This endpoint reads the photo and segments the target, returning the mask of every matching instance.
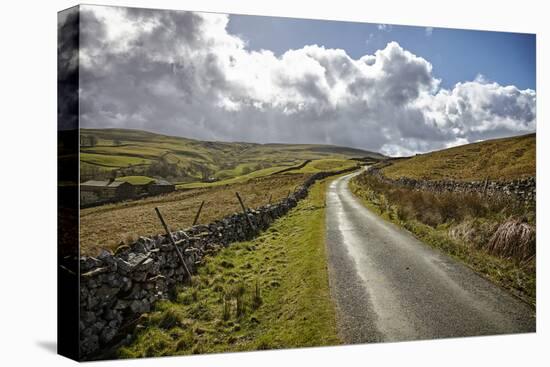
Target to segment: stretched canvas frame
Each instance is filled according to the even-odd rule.
[[[373,54],[355,57],[334,46],[310,45],[284,52],[254,48],[228,29],[228,16],[209,13],[80,5],[58,13],[58,353],[76,360],[90,360],[301,347],[535,332],[536,269],[535,88],[501,85],[482,76],[447,87],[432,72],[432,64],[395,42],[388,42]],[[326,22],[337,29],[360,27],[360,23],[239,16],[251,32],[270,22],[320,30]],[[528,43],[524,68],[534,79],[534,35],[508,34]],[[383,35],[406,26],[370,25]],[[424,27],[420,32],[427,38],[439,29]],[[364,42],[374,42],[377,35],[371,32]],[[342,42],[346,40],[328,37],[326,42]]]

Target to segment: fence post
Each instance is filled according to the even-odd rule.
[[[192,277],[191,273],[186,264],[182,254],[176,243],[168,226],[160,212],[160,211],[157,206],[156,208],[155,206],[155,210],[166,232],[166,233],[175,249],[180,260],[189,278],[189,281],[191,281]]]
[[[201,211],[205,202],[204,199],[201,203],[199,208],[193,221],[193,226],[197,224]]]
[[[269,199],[268,204],[271,204],[272,200],[272,195],[271,193]]]
[[[488,186],[489,180],[488,176],[486,176],[483,190],[483,195],[487,195],[486,194]]]
[[[249,224],[253,231],[256,231],[256,229],[254,225],[249,217],[247,213],[246,207],[245,207],[243,202],[238,192],[236,192],[236,195],[238,199],[243,212]]]

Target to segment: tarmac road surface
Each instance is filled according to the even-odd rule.
[[[536,327],[535,312],[531,307],[452,258],[414,238],[410,233],[382,219],[362,205],[348,188],[348,182],[357,172],[334,180],[328,188],[326,206],[327,244],[331,290],[337,306],[339,330],[346,343],[384,342],[454,337],[534,332]]]

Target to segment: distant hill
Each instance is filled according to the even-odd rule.
[[[493,180],[509,180],[536,175],[536,136],[535,133],[521,136],[483,141],[420,155],[405,159],[396,160],[390,165],[384,168],[382,173],[391,178],[408,177],[418,179],[439,180],[443,179],[464,180],[482,180],[486,178]]]
[[[263,144],[232,142],[220,142],[202,141],[180,137],[168,136],[139,130],[117,129],[81,129],[81,144],[80,155],[82,179],[99,178],[112,175],[112,171],[116,171],[117,176],[136,176],[163,177],[178,182],[216,181],[250,174],[256,171],[278,167],[282,168],[295,165],[307,160],[324,159],[328,158],[343,159],[366,157],[381,159],[385,157],[377,153],[353,148],[327,145],[307,144]]]

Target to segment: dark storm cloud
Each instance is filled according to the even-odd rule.
[[[58,130],[64,130],[74,129],[78,128],[78,89],[79,85],[78,72],[79,27],[79,15],[78,8],[74,7],[63,11],[59,13],[58,18],[58,83],[57,91],[58,95]]]
[[[535,125],[535,92],[491,83],[479,78],[474,81],[458,84],[451,90],[439,89],[439,80],[432,75],[432,66],[428,61],[409,52],[393,41],[373,55],[366,55],[358,60],[353,59],[343,50],[328,49],[315,45],[288,51],[279,57],[268,51],[250,51],[243,40],[226,32],[228,16],[187,12],[84,6],[81,15],[81,121],[84,127],[115,127],[138,128],[201,139],[216,140],[270,142],[328,143],[378,150],[388,154],[409,154],[490,137],[534,131]]]

